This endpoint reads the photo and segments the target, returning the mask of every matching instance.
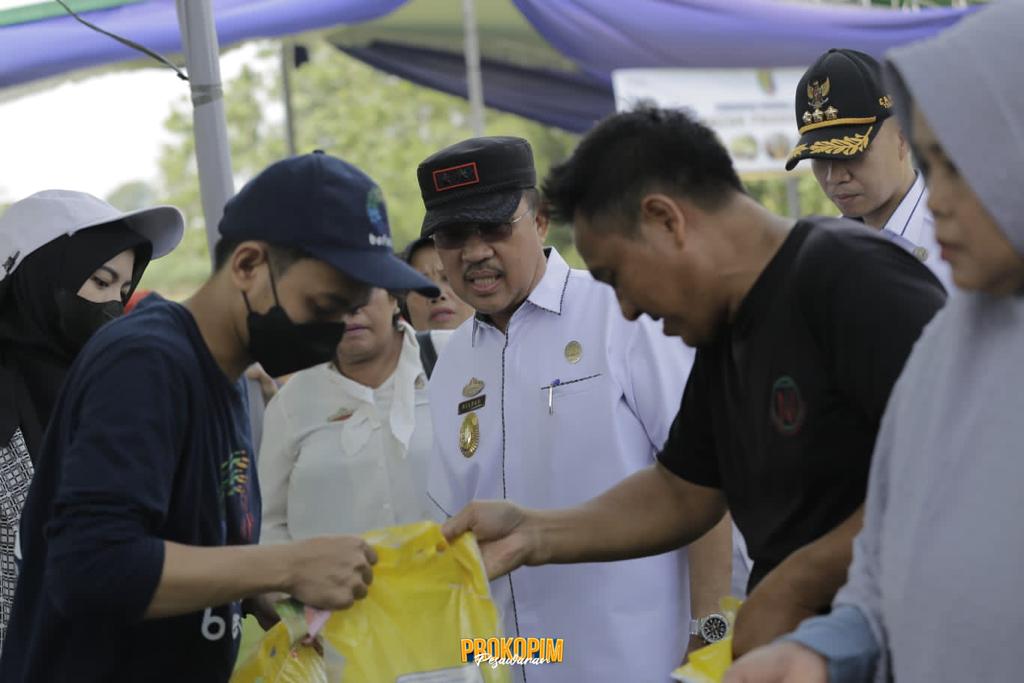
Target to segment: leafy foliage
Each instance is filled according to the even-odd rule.
[[[422,87],[372,69],[321,41],[309,43],[311,60],[291,74],[293,119],[299,153],[321,148],[356,164],[381,184],[396,245],[400,247],[418,235],[423,213],[415,171],[420,161],[441,148],[472,135],[468,123],[468,105],[464,100]],[[184,96],[164,122],[174,141],[163,146],[159,163],[160,186],[156,191],[159,200],[180,207],[186,215],[188,228],[182,244],[174,253],[150,265],[142,284],[172,297],[186,296],[204,280],[210,269],[195,158],[191,106]],[[257,63],[242,69],[238,76],[225,84],[225,107],[234,174],[237,188],[271,163],[286,156],[281,81],[277,47],[268,43],[261,51]],[[491,135],[516,135],[528,139],[533,146],[539,177],[543,177],[551,165],[569,156],[579,137],[509,114],[487,110],[487,133]],[[777,213],[787,213],[787,189],[783,178],[748,181],[747,186],[752,195]],[[802,213],[836,213],[811,176],[798,178]],[[575,265],[582,265],[573,248],[571,233],[565,226],[554,226],[548,239]],[[115,204],[124,203],[141,188],[128,184],[110,197]]]
[[[317,42],[310,45],[311,60],[292,73],[291,81],[296,147],[300,153],[320,148],[354,163],[378,181],[384,193],[396,246],[403,245],[418,235],[423,213],[415,171],[419,162],[439,149],[470,136],[466,101],[378,72],[326,44]],[[193,290],[208,273],[209,267],[194,150],[190,105],[184,97],[164,122],[175,141],[164,146],[160,157],[161,198],[185,211],[189,228],[181,248],[151,266],[142,285],[179,296]],[[280,71],[275,64],[277,51],[269,46],[262,51],[261,63],[242,70],[238,77],[225,84],[225,107],[233,167],[238,187],[269,164],[286,156]],[[577,141],[574,135],[511,115],[487,110],[487,134],[516,135],[529,139],[534,147],[539,174],[544,174],[553,162],[567,156]],[[571,246],[571,236],[564,229],[551,238],[560,248]]]

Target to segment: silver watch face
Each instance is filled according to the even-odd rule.
[[[725,638],[728,633],[728,622],[722,615],[712,614],[702,620],[700,628],[700,636],[708,643],[715,643]]]

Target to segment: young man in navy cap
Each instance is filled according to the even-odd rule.
[[[571,269],[554,248],[543,248],[549,222],[539,200],[532,150],[525,139],[505,137],[467,139],[422,161],[417,173],[426,211],[422,233],[433,238],[454,292],[477,312],[454,332],[435,369],[429,389],[436,448],[427,490],[442,512],[450,516],[476,498],[498,498],[540,508],[568,505],[587,499],[650,464],[664,442],[692,360],[692,349],[663,336],[650,318],[633,324],[622,317],[613,293],[584,272]],[[700,547],[621,564],[519,569],[491,584],[508,636],[563,638],[565,662],[519,668],[514,675],[531,683],[662,680],[680,661],[688,644],[690,617],[711,617],[721,597],[730,593],[730,527],[727,523]]]
[[[326,537],[277,546],[258,546],[260,500],[245,404],[239,379],[246,367],[257,361],[274,377],[327,361],[344,333],[343,315],[366,302],[370,286],[435,293],[432,284],[392,255],[386,211],[379,189],[369,177],[340,159],[317,153],[275,163],[244,187],[225,207],[213,276],[183,306],[152,295],[130,315],[103,328],[85,347],[70,371],[37,464],[37,474],[23,513],[21,544],[24,562],[0,669],[4,681],[228,681],[241,633],[241,599],[280,590],[318,608],[342,609],[366,594],[375,553],[359,537]]]
[[[910,144],[893,114],[893,102],[883,85],[880,66],[870,55],[850,49],[831,49],[820,57],[803,75],[796,90],[796,119],[801,138],[787,161],[786,170],[792,170],[801,160],[810,159],[815,177],[824,192],[844,216],[859,220],[909,251],[930,268],[948,290],[951,286],[949,265],[941,260],[934,234],[934,219],[927,207],[927,190],[922,176],[913,168]]]

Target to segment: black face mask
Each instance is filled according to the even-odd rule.
[[[249,334],[248,349],[252,358],[259,363],[270,376],[277,377],[321,364],[333,358],[337,346],[343,337],[346,326],[344,322],[316,322],[297,324],[292,321],[279,303],[271,273],[271,284],[276,304],[263,314],[253,312],[244,293],[246,306],[249,311],[247,322]]]
[[[91,302],[74,293],[61,289],[55,293],[60,326],[65,349],[73,355],[77,355],[92,335],[105,323],[120,317],[124,314],[124,304],[118,300],[99,303]]]

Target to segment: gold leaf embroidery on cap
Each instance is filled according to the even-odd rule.
[[[870,139],[870,134],[873,129],[873,125],[865,133],[814,142],[810,147],[810,153],[815,154],[828,154],[848,156],[852,156],[864,151],[868,146]]]

